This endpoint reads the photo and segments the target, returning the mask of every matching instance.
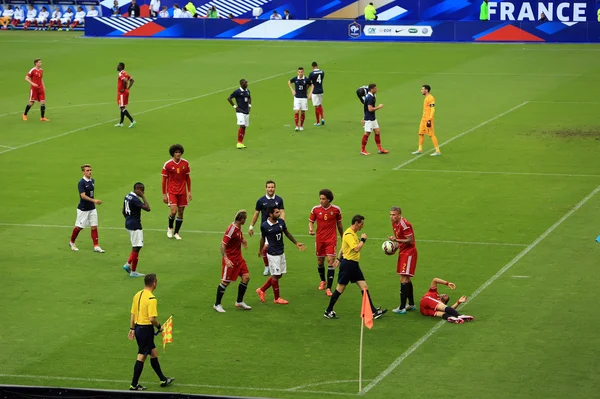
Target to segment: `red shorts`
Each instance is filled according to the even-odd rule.
[[[30,90],[30,101],[35,101],[39,102],[41,101],[45,101],[45,89],[43,88],[33,88],[33,86]]]
[[[397,274],[413,277],[415,273],[416,269],[418,254],[416,250],[408,251],[404,253],[400,253],[398,258],[397,269]]]
[[[440,301],[438,301],[432,298],[426,297],[425,297],[420,300],[420,313],[425,316],[435,316],[436,308],[438,304],[443,303]]]
[[[125,92],[117,94],[117,102],[119,107],[124,107],[128,105],[129,91],[126,90]]]
[[[226,260],[222,259],[222,272],[221,277],[222,281],[227,281],[231,282],[236,281],[238,277],[249,273],[247,265],[243,257],[238,259],[230,259],[233,263],[233,267],[229,267],[225,266],[225,261]]]
[[[315,243],[316,255],[317,257],[336,256],[337,252],[337,241],[335,242],[317,242]]]
[[[169,206],[173,205],[177,205],[179,207],[184,207],[188,205],[187,194],[174,194],[168,193],[168,204]]]

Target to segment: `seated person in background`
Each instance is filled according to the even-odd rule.
[[[229,19],[234,19],[235,18],[232,13],[229,13],[228,18]]]
[[[77,11],[73,19],[71,24],[70,29],[74,29],[77,25],[82,24],[83,26],[86,14],[83,10],[81,6],[77,8]]]
[[[111,8],[111,17],[119,17],[120,15],[120,9],[119,5],[118,0],[114,0],[113,6]]]
[[[66,12],[62,15],[62,19],[61,17],[58,22],[59,30],[62,30],[62,24],[64,24],[69,25],[74,15],[71,8],[69,7]]]
[[[60,22],[60,18],[62,17],[62,14],[59,7],[57,6],[53,12],[50,19],[49,24],[49,28],[52,29],[55,24],[59,22]]]
[[[12,25],[13,29],[17,27],[19,23],[21,23],[24,19],[24,11],[18,6],[16,6],[15,9],[12,22],[11,23],[11,27]]]
[[[49,16],[49,13],[45,6],[42,8],[35,21],[36,30],[40,30],[39,25],[40,22],[42,25],[42,30],[46,30],[46,24],[48,20]]]
[[[29,5],[29,7],[25,21],[24,30],[27,30],[31,24],[35,22],[37,17],[37,12],[34,8],[33,5]]]
[[[0,23],[2,26],[1,30],[6,30],[9,23],[13,20],[14,10],[12,9],[12,5],[8,5],[6,9],[5,8],[2,14],[2,17],[0,17]]]
[[[173,18],[181,18],[182,11],[178,4],[176,3],[172,6],[174,7],[174,11]]]
[[[213,19],[217,19],[219,18],[219,14],[216,8],[217,7],[213,5],[208,11],[206,17],[207,18]]]
[[[135,18],[140,16],[140,7],[137,3],[136,0],[131,0],[131,3],[128,9],[128,17],[131,18]]]
[[[548,19],[546,15],[542,12],[539,19],[541,21],[548,21]]]
[[[161,18],[169,18],[170,16],[168,11],[167,6],[163,6],[161,11],[159,12],[158,16]]]
[[[86,16],[87,17],[97,17],[99,15],[98,10],[94,7],[96,6],[92,5],[90,10],[87,11]]]
[[[271,20],[281,20],[282,18],[280,14],[275,10],[274,10],[272,15],[270,17]]]
[[[159,13],[161,8],[161,4],[160,0],[151,0],[150,2],[149,9],[150,17],[156,18],[157,17]]]
[[[293,17],[287,9],[285,10],[284,11],[284,18],[282,19],[288,20],[292,20],[293,18]]]
[[[193,17],[189,10],[184,8],[181,12],[180,18],[191,18]]]

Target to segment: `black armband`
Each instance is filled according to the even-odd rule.
[[[365,238],[361,238],[360,241],[364,242],[362,243],[366,242],[366,239]]]

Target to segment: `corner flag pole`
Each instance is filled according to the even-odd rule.
[[[361,331],[360,335],[359,356],[359,394],[362,390],[362,363],[363,347],[364,327],[364,323],[362,317],[361,320]]]

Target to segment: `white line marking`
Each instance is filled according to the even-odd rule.
[[[94,103],[84,104],[76,104],[57,106],[53,106],[49,108],[49,111],[56,109],[68,108],[75,107],[98,106],[105,105],[112,105],[117,106],[116,100],[111,102]],[[171,99],[166,99],[144,100],[139,100],[135,103],[156,102],[160,102],[177,101],[183,99],[177,98],[173,98]],[[24,111],[9,112],[11,113],[0,114],[0,117],[3,117],[11,115],[21,114]]]
[[[7,148],[11,149],[15,147],[6,146],[4,145],[0,145],[0,147]]]
[[[328,391],[305,390],[301,387],[285,388],[260,388],[254,387],[228,386],[201,384],[189,384],[176,382],[176,386],[198,388],[222,389],[229,390],[263,391],[274,392],[283,392],[287,391],[292,392],[297,392],[346,396],[356,396],[356,393],[348,393]],[[130,380],[123,380],[101,379],[93,378],[71,377],[47,376],[24,375],[0,374],[0,377],[45,380],[74,381],[97,383],[121,383],[126,385],[130,384]],[[325,382],[324,384],[343,382],[347,381],[334,381],[332,382]],[[305,387],[321,385],[323,384],[310,384]],[[358,380],[352,380],[349,382],[354,382]]]
[[[478,242],[464,241],[442,240],[430,240],[418,239],[419,242],[447,244],[470,245],[482,245],[499,246],[522,247],[526,247],[527,244],[493,242]],[[31,224],[4,223],[0,223],[0,226],[15,227],[44,228],[54,228],[71,229],[75,226],[65,225]],[[223,231],[187,230],[186,228],[185,233],[204,234],[224,234]],[[125,231],[124,227],[101,226],[98,228],[105,230],[121,230]],[[151,228],[144,228],[145,231],[165,232],[165,229]],[[299,237],[315,237],[307,234],[295,234]],[[371,237],[372,240],[387,240],[388,238]]]
[[[439,145],[439,147],[444,146],[461,137],[469,133],[482,127],[491,122],[496,120],[509,113],[529,103],[529,100],[522,103],[494,117],[483,122],[478,125],[455,136]],[[433,148],[420,155],[418,155],[406,161],[393,169],[394,170],[398,170],[411,163],[417,160],[423,156],[433,152],[435,149]]]
[[[571,48],[522,48],[523,51],[569,51],[590,52],[596,52],[600,51],[599,49],[591,49]]]
[[[549,100],[532,100],[531,103],[553,104],[600,104],[600,101],[563,101],[559,100],[555,101]]]
[[[117,119],[113,118],[112,119],[69,131],[53,136],[38,140],[6,150],[0,151],[0,155],[6,153],[19,149],[25,148],[30,146],[72,134],[80,131],[89,129],[109,123],[112,123]],[[134,113],[135,116],[162,109],[183,103],[206,97],[238,88],[238,85],[226,88],[208,93],[184,99],[178,101],[139,112]],[[263,78],[255,80],[249,80],[250,83],[257,83],[295,72],[295,71],[288,71]]]
[[[434,172],[441,173],[454,173],[477,174],[483,174],[506,175],[513,175],[536,176],[561,177],[600,177],[600,175],[590,174],[575,174],[553,173],[520,172],[508,172],[486,171],[453,170],[422,169],[407,169],[405,168],[400,171],[405,172],[423,172],[430,173]]]
[[[530,276],[514,275],[510,276],[513,278],[518,278],[523,279],[530,278]]]
[[[582,76],[582,74],[562,73],[554,74],[556,73],[525,73],[483,72],[434,72],[412,71],[370,71],[371,74],[387,74],[410,75],[423,75],[427,76],[436,75],[461,76],[507,76],[550,77],[577,77]],[[359,74],[367,72],[365,71],[331,70],[328,69],[329,72]]]
[[[462,307],[467,306],[484,290],[493,283],[514,265],[530,252],[543,240],[572,215],[600,191],[600,184],[589,194],[543,233],[522,251],[477,289],[474,293],[470,295],[468,302]],[[384,378],[388,375],[398,366],[411,354],[415,351],[445,323],[445,321],[440,321],[400,356],[385,370],[380,374],[359,393],[360,396],[364,395],[374,387]]]

